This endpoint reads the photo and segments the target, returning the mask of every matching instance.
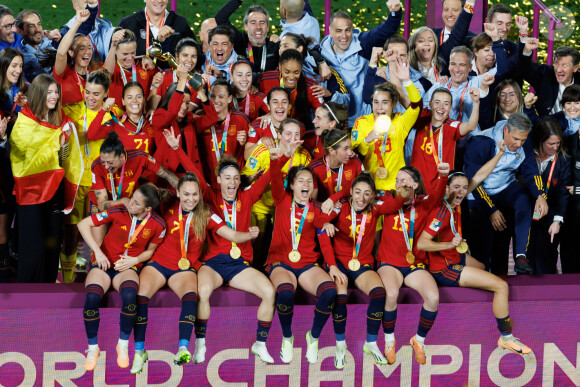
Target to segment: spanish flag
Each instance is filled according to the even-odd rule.
[[[19,113],[10,137],[11,147],[10,158],[15,182],[14,191],[17,203],[21,205],[30,205],[43,203],[51,199],[56,192],[65,174],[65,170],[59,165],[60,134],[64,131],[71,129],[70,136],[76,136],[76,128],[63,112],[63,122],[61,126],[55,126],[43,121],[39,121],[27,105]],[[79,167],[80,174],[76,172],[66,175],[65,184],[65,213],[71,213],[77,188],[84,169],[82,163]],[[78,174],[78,179],[73,178]],[[73,142],[70,146],[76,146]]]

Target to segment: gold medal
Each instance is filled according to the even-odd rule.
[[[181,258],[178,263],[178,266],[180,270],[186,270],[190,268],[190,261],[186,258]]]
[[[232,246],[230,250],[230,255],[233,259],[237,259],[241,257],[241,251],[239,247],[237,246]]]
[[[415,262],[415,258],[414,254],[410,251],[409,250],[406,254],[406,259],[409,264],[413,264]]]
[[[456,251],[462,254],[466,253],[468,250],[468,244],[464,241],[463,241],[456,247]]]
[[[386,168],[384,167],[378,167],[376,171],[376,176],[380,179],[386,179],[388,175],[388,172]]]
[[[292,250],[288,255],[289,260],[293,263],[296,263],[300,261],[301,257],[301,256],[300,252],[296,250]]]
[[[352,271],[358,271],[360,268],[360,262],[358,259],[352,258],[348,263],[348,268]]]

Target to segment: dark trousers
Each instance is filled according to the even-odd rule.
[[[500,232],[494,230],[489,219],[489,211],[487,205],[482,201],[469,201],[469,207],[472,217],[469,230],[468,240],[473,256],[485,264],[486,269],[491,269],[492,274],[507,275],[510,239],[514,236],[514,255],[525,254],[528,246],[533,209],[529,193],[517,182],[512,182],[509,186],[497,194],[490,197],[496,207],[503,214],[508,228]]]
[[[554,241],[551,243],[551,237],[548,231],[549,228],[553,222],[553,216],[549,214],[537,221],[533,221],[530,234],[530,240],[527,257],[535,269],[535,274],[557,274],[558,247],[561,233],[554,235]]]
[[[568,203],[568,207],[564,222],[561,231],[561,241],[560,256],[562,268],[562,273],[580,273],[580,200],[575,200],[575,198],[571,198]]]
[[[62,213],[60,211],[62,205],[56,194],[54,198],[45,203],[32,205],[17,205],[19,251],[17,281],[21,283],[55,283],[57,276],[62,235],[61,230]]]

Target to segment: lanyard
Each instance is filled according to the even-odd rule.
[[[75,74],[77,79],[77,83],[79,87],[82,96],[83,95],[84,97],[84,87],[82,83],[81,77],[79,75],[75,69]],[[87,76],[88,74],[88,68],[87,70]]]
[[[344,166],[345,165],[341,163],[338,174],[336,191],[335,192],[334,187],[332,181],[332,172],[330,167],[329,164],[328,156],[326,156],[326,165],[327,183],[329,192],[329,196],[341,190],[341,184]]]
[[[122,119],[121,122],[117,122],[126,129],[130,134],[135,135],[139,134],[144,124],[144,117],[145,116],[141,115],[140,119],[136,128],[136,131],[134,132],[127,128],[128,127],[124,125],[124,123],[126,120],[127,119]],[[129,119],[129,120],[132,124],[134,122]]]
[[[84,146],[85,156],[90,156],[90,147],[89,142],[87,138],[87,129],[88,123],[86,102],[85,104],[83,122],[83,132]]]
[[[458,228],[456,231],[455,224],[454,211],[446,201],[444,199],[444,203],[448,209],[450,213],[450,227],[453,234],[453,235],[461,237],[461,207],[457,205],[458,219]]]
[[[250,102],[251,102],[250,98],[250,94],[249,91],[246,95],[245,100],[245,105],[244,112],[249,118],[250,108]],[[240,111],[239,106],[239,104],[236,97],[234,97],[233,100],[234,107],[236,111]]]
[[[227,204],[225,200],[222,197],[223,205],[223,210],[224,218],[228,226],[235,231],[236,229],[237,206],[237,202],[235,199],[232,205],[232,215],[230,220],[230,217],[229,212],[227,208]]]
[[[226,147],[227,137],[230,120],[230,113],[228,113],[224,122],[224,127],[222,135],[222,139],[218,147],[217,136],[215,126],[212,125],[211,129],[212,139],[214,147],[214,151],[217,161],[219,162],[221,155],[225,153]]]
[[[365,230],[366,224],[367,213],[365,212],[362,217],[359,233],[357,238],[356,226],[357,222],[356,217],[356,213],[351,202],[351,222],[353,242],[354,243],[353,248],[353,258],[358,258],[360,248],[363,235]]]
[[[123,162],[122,170],[121,171],[121,175],[119,183],[118,189],[119,190],[115,191],[114,178],[113,174],[110,171],[109,174],[111,182],[111,190],[113,198],[113,200],[119,200],[121,196],[122,187],[124,175],[125,166],[126,162],[126,157]]]
[[[469,81],[467,81],[466,85],[463,90],[461,96],[459,108],[458,112],[458,116],[457,120],[460,121],[461,121],[462,115],[462,111],[464,102],[464,98],[468,87],[469,85]],[[449,83],[447,87],[449,91],[451,88],[451,81],[449,81]]]
[[[440,35],[440,44],[441,46],[444,42],[444,36],[445,28],[443,28]]]
[[[265,71],[266,63],[267,52],[266,47],[266,43],[262,48],[262,55],[261,59],[260,72],[264,72]],[[253,48],[249,42],[248,44],[247,51],[248,57],[251,63],[255,64],[254,59]]]
[[[127,83],[127,79],[125,73],[125,69],[121,66],[119,62],[117,61],[118,66],[119,66],[123,82],[124,85],[128,84]],[[132,68],[132,80],[133,82],[137,82],[136,69],[135,63],[133,61]]]
[[[430,140],[432,153],[435,161],[436,166],[437,165],[441,162],[443,162],[443,124],[440,126],[439,131],[438,140],[437,153],[435,152],[434,135],[433,126],[434,125],[430,124]]]
[[[137,217],[132,217],[132,222],[127,244],[125,245],[126,249],[124,255],[127,255],[128,251],[128,250],[131,246],[136,240],[139,234],[146,224],[151,215],[151,212],[149,212],[137,229],[138,230],[135,230],[137,221]]]
[[[292,167],[294,157],[296,153],[297,152],[293,153],[290,159],[289,164],[287,171],[289,171]],[[286,178],[284,180],[284,188],[286,189],[288,184],[287,175]],[[297,151],[298,153],[298,150]]]
[[[404,213],[402,209],[399,209],[399,215],[406,246],[408,251],[410,252],[412,251],[414,234],[415,212],[415,203],[413,200],[411,207],[411,211],[409,223],[409,232],[407,229],[405,222]]]
[[[185,227],[183,223],[182,208],[180,203],[178,208],[179,214],[180,241],[182,258],[186,258],[187,254],[187,250],[189,239],[190,226],[193,216],[193,211],[189,212],[186,219]]]
[[[552,162],[548,178],[546,188],[546,194],[548,190],[549,189],[552,178],[553,173],[556,163],[558,155],[556,153],[555,156]],[[540,170],[541,164],[541,162],[538,156],[536,157],[538,165],[538,169]],[[542,174],[541,172],[540,175]]]
[[[146,18],[146,45],[145,52],[146,50],[146,55],[149,56],[149,54],[148,50],[150,43],[150,25],[151,23],[148,15],[146,11],[145,10]],[[160,29],[164,26],[165,16],[165,12],[159,26],[159,30]]]
[[[292,203],[291,219],[292,241],[292,250],[297,251],[301,236],[303,227],[304,225],[309,208],[310,203],[308,202],[304,208],[302,214],[297,231],[296,229],[295,208],[296,204],[293,198]]]

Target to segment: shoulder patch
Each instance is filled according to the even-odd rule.
[[[442,222],[437,219],[433,219],[433,220],[430,225],[429,228],[435,232],[439,231],[440,228],[442,224]]]
[[[101,222],[108,217],[108,213],[105,211],[98,213],[96,215],[97,220],[100,222]]]
[[[224,221],[216,214],[212,214],[211,217],[211,218],[216,224],[220,224]]]
[[[255,169],[257,165],[257,159],[253,157],[250,157],[248,161],[249,166],[251,169]]]
[[[450,126],[456,128],[462,123],[459,121],[452,121],[454,122],[450,123]]]

